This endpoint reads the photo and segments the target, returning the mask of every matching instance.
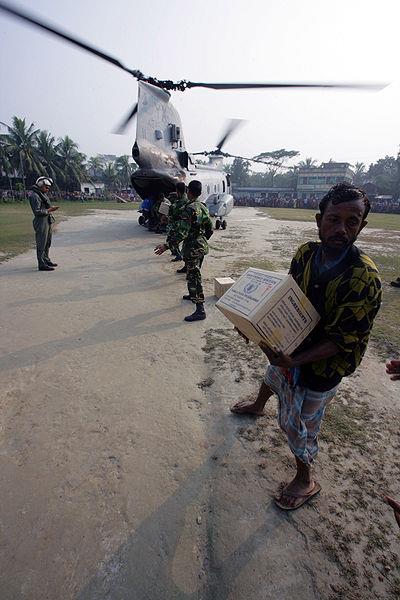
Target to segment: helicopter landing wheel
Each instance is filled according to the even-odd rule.
[[[225,230],[227,228],[227,224],[226,220],[223,220],[221,224],[222,229]]]
[[[219,219],[218,220],[217,218],[216,223],[215,225],[217,230],[220,229],[221,223]]]

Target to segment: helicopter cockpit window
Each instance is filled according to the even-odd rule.
[[[210,194],[210,186],[208,185],[206,186],[207,194]]]

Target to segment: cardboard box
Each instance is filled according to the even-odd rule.
[[[235,282],[235,280],[229,277],[221,277],[219,278],[214,278],[214,293],[217,298],[221,298],[221,297]]]
[[[273,349],[278,350],[286,354],[290,354],[296,349],[312,330],[320,318],[317,312],[291,276],[250,268],[236,282],[220,299],[216,304],[217,308],[244,334],[251,340],[258,344],[262,340]]]
[[[161,202],[158,212],[163,215],[168,216],[171,203],[169,200],[165,200]]]

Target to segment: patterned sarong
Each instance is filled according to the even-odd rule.
[[[334,397],[339,386],[325,392],[313,391],[296,383],[296,369],[285,369],[269,365],[266,371],[264,381],[278,397],[279,402],[278,413],[278,419],[280,427],[287,435],[289,447],[295,456],[308,465],[312,464],[318,452],[318,435],[325,410],[330,400]]]

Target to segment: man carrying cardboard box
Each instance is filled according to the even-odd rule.
[[[370,258],[353,245],[359,234],[367,223],[365,219],[370,209],[369,200],[363,191],[346,182],[333,187],[321,201],[316,219],[321,243],[309,242],[300,247],[293,258],[289,272],[318,312],[321,318],[318,325],[291,356],[274,352],[261,342],[260,346],[270,361],[256,401],[240,401],[230,409],[237,414],[261,415],[268,399],[275,393],[279,401],[279,424],[287,436],[289,447],[295,456],[297,472],[291,483],[281,485],[275,497],[276,505],[285,510],[292,510],[299,507],[320,491],[321,486],[312,476],[312,466],[318,451],[317,438],[326,407],[335,395],[342,378],[353,373],[360,363],[365,352],[374,319],[379,309],[381,300],[381,284],[376,267]]]

